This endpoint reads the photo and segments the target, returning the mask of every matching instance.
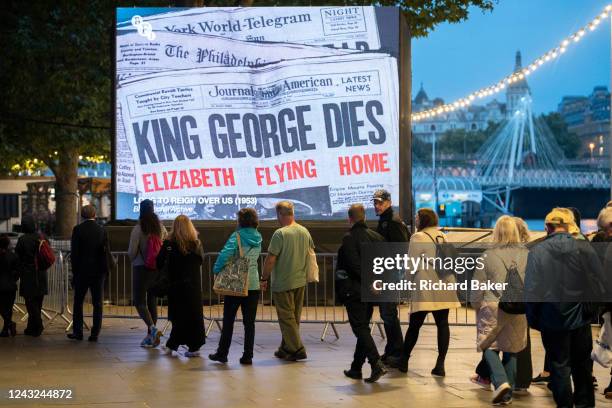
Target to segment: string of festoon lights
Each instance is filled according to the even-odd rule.
[[[553,61],[566,52],[569,47],[579,42],[586,34],[595,30],[612,12],[612,4],[608,4],[600,14],[580,29],[568,37],[561,41],[559,45],[545,53],[520,71],[511,74],[494,84],[476,91],[451,103],[440,105],[424,111],[414,113],[411,115],[412,121],[419,121],[429,119],[441,114],[448,113],[468,106],[474,101],[480,99],[499,93],[509,85],[522,80],[547,63]]]

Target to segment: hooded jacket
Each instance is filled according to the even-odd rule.
[[[240,228],[231,234],[218,256],[213,268],[213,274],[218,275],[231,257],[238,255],[238,247],[236,234],[240,234],[241,244],[243,250],[243,254],[249,259],[249,271],[248,275],[249,283],[249,290],[260,290],[258,266],[258,259],[261,252],[262,236],[256,228]]]
[[[596,286],[605,289],[605,278],[602,266],[594,250],[587,241],[577,240],[567,233],[553,233],[531,249],[528,258],[525,276],[525,294],[527,302],[527,318],[530,326],[539,330],[562,331],[574,330],[589,324],[591,317],[584,302],[592,301],[597,294],[593,290]]]

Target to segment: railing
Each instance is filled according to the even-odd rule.
[[[335,325],[349,323],[345,307],[336,301],[334,272],[336,261],[336,253],[317,253],[317,259],[320,271],[320,282],[307,284],[301,323],[323,325],[320,340],[324,340],[331,329],[335,337],[340,337]],[[72,306],[74,293],[71,287],[72,272],[69,252],[59,251],[56,262],[48,272],[49,286],[49,294],[44,298],[43,315],[50,323],[60,317],[66,324],[66,332],[72,327]],[[118,265],[108,276],[105,282],[104,297],[104,318],[139,318],[132,300],[132,268],[127,252],[114,252]],[[210,252],[205,254],[201,271],[201,289],[203,296],[203,309],[207,336],[215,326],[220,330],[223,317],[223,297],[213,292],[214,277],[212,270],[218,253]],[[256,318],[256,322],[278,323],[271,290],[261,291]],[[472,311],[466,306],[450,311],[449,322],[453,325],[475,325]],[[167,315],[167,299],[158,298],[158,320],[166,320],[164,331],[168,328]],[[400,322],[406,325],[409,312],[409,302],[399,299]],[[378,313],[375,313],[372,320],[372,331],[377,330],[384,337],[383,323]],[[84,316],[92,317],[91,299],[88,293],[84,303]],[[20,304],[24,303],[23,298],[18,298],[15,310],[23,314],[22,320],[28,319]],[[259,259],[260,271],[266,254],[262,253]],[[463,300],[469,295],[460,293],[459,297]],[[489,235],[486,231],[477,240]],[[240,313],[235,320],[242,321]],[[428,317],[426,324],[432,323]]]

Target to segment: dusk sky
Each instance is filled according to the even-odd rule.
[[[427,37],[413,40],[412,56],[413,72],[413,95],[417,94],[422,81],[429,98],[440,97],[449,102],[496,82],[511,72],[514,66],[514,56],[517,49],[522,52],[524,66],[555,46],[599,14],[611,0],[500,0],[492,13],[483,13],[478,9],[472,9],[468,20],[458,24],[441,24]],[[570,46],[567,52],[555,61],[546,64],[527,78],[532,91],[535,113],[555,111],[563,95],[589,95],[595,85],[610,85],[610,22],[609,18],[593,32],[588,32],[578,44]],[[505,96],[503,92],[493,97],[503,101]]]

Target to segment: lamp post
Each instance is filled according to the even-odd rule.
[[[437,132],[433,131],[432,136],[432,165],[433,187],[434,192],[433,205],[433,209],[437,214],[438,208],[438,189],[437,185],[436,162],[436,133]]]

